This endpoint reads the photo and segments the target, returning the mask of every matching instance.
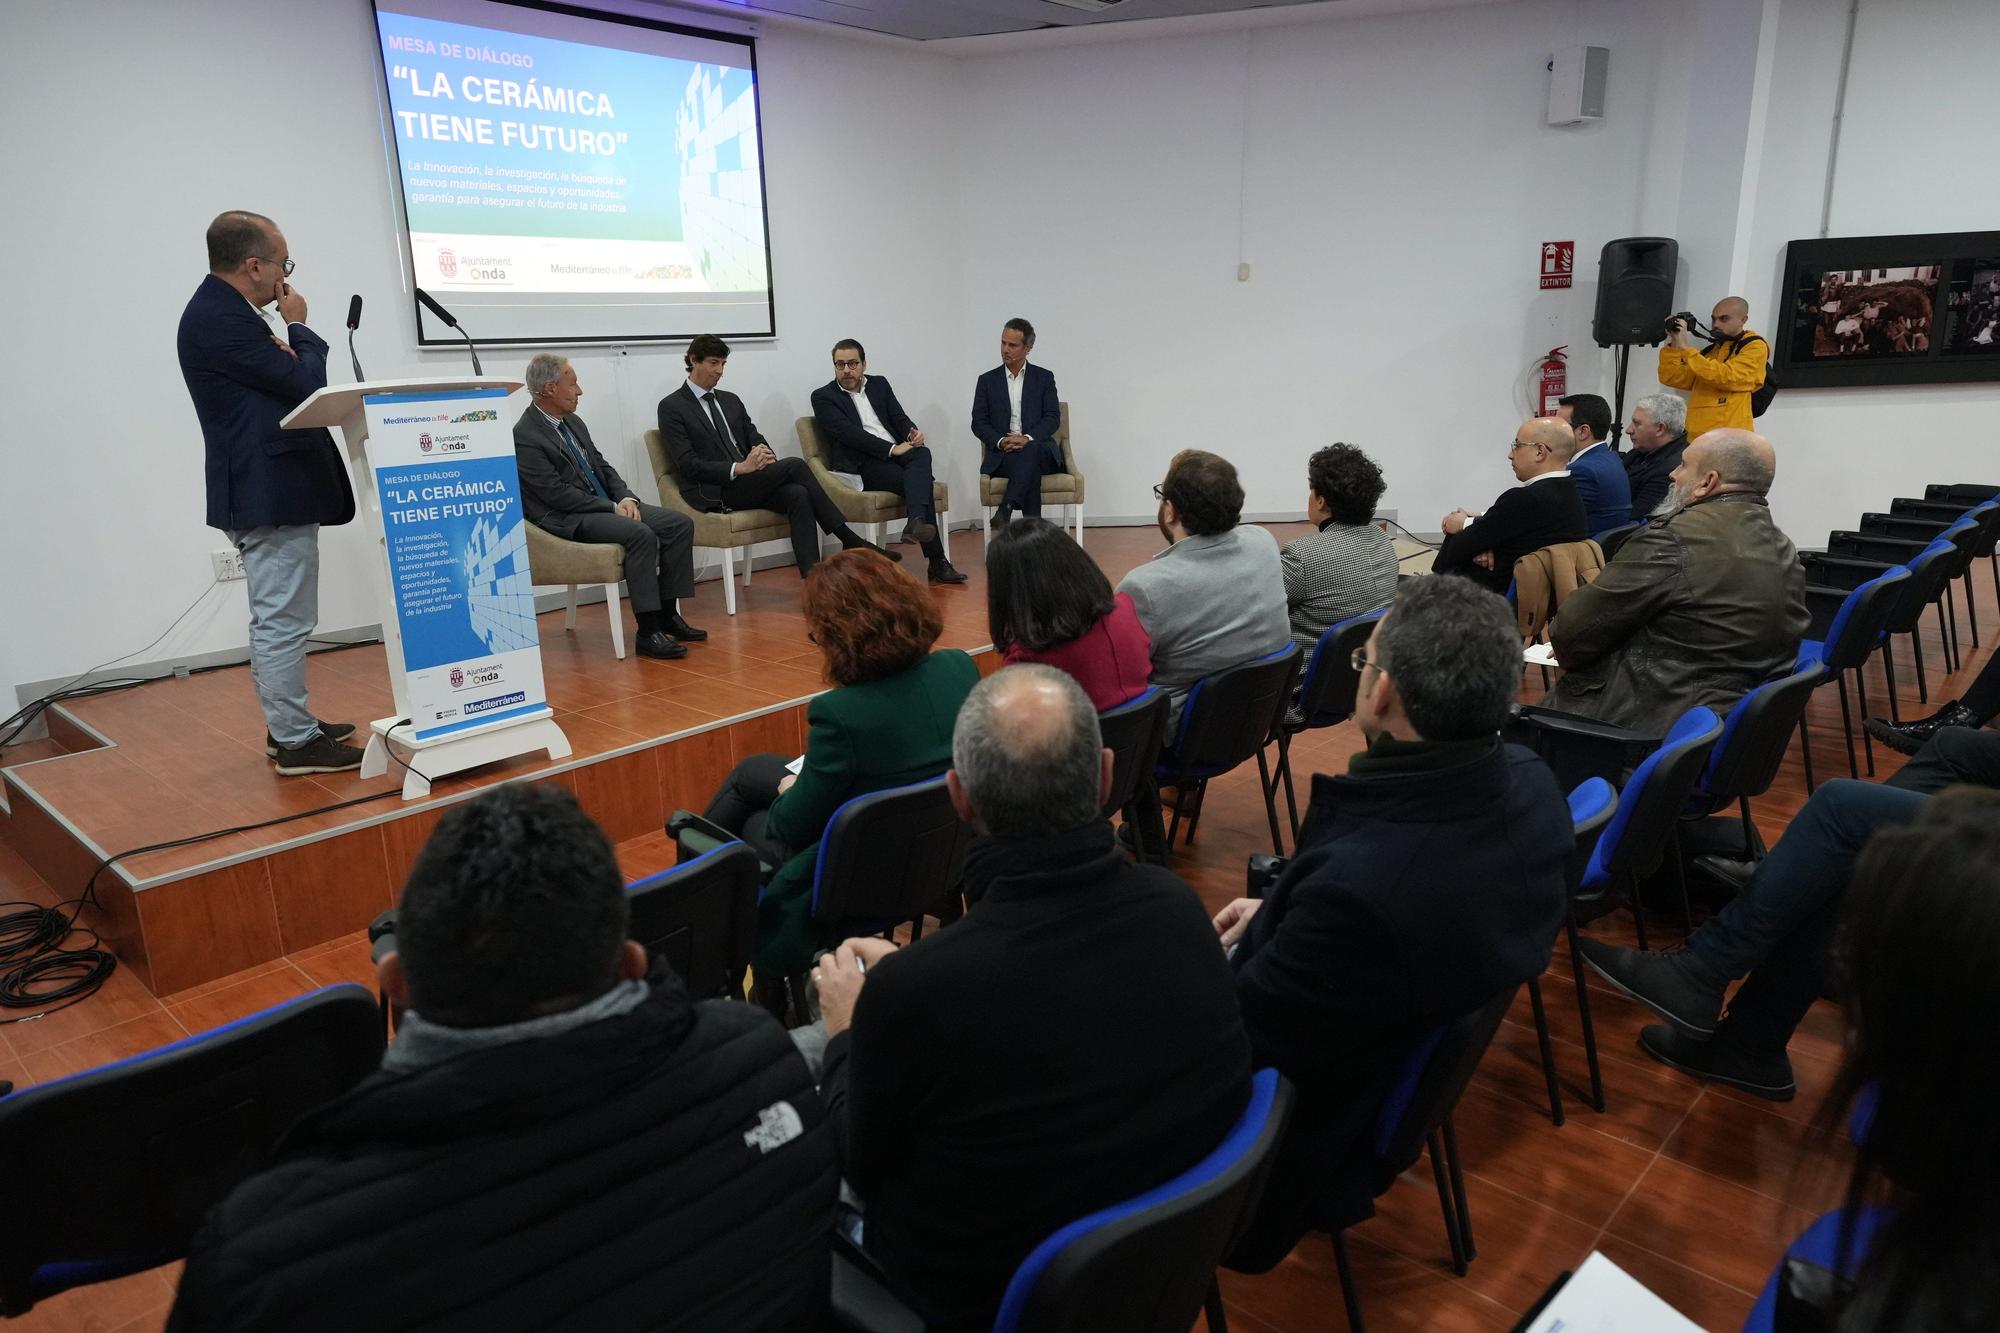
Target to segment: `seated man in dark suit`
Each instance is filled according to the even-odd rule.
[[[1661,392],[1641,398],[1634,406],[1626,437],[1632,447],[1623,458],[1632,498],[1631,521],[1642,521],[1652,516],[1668,497],[1672,474],[1679,466],[1689,443],[1685,432],[1686,400],[1672,392]]]
[[[1571,425],[1577,444],[1566,467],[1576,484],[1588,518],[1589,531],[1593,534],[1630,523],[1631,493],[1625,469],[1609,441],[1612,424],[1611,406],[1598,394],[1573,394],[1560,399],[1556,417]]]
[[[1514,436],[1508,462],[1521,484],[1501,494],[1487,512],[1475,516],[1460,508],[1440,520],[1445,537],[1433,561],[1433,572],[1460,574],[1495,592],[1504,593],[1512,581],[1514,563],[1524,555],[1547,546],[1586,540],[1590,535],[1589,521],[1575,482],[1566,469],[1577,439],[1568,424],[1553,418],[1535,418],[1520,424]]]
[[[907,416],[886,378],[866,374],[866,352],[857,340],[843,339],[833,347],[835,380],[815,390],[811,398],[815,421],[825,440],[828,465],[832,470],[859,474],[864,489],[889,491],[903,495],[908,517],[904,538],[917,542],[928,560],[930,582],[955,585],[967,579],[949,564],[935,523],[933,458],[920,428]]]
[[[835,1146],[805,1065],[776,1021],[755,1006],[723,1000],[691,1001],[678,975],[628,938],[628,906],[614,849],[566,791],[552,784],[503,784],[448,812],[413,866],[397,910],[396,949],[379,963],[381,986],[405,1011],[380,1071],[290,1128],[273,1162],[213,1208],[191,1247],[169,1326],[177,1330],[477,1329],[490,1333],[547,1329],[792,1329],[824,1326],[837,1178]]]
[[[982,475],[1001,475],[1007,479],[1005,494],[995,513],[995,524],[1005,525],[1015,513],[1040,516],[1042,509],[1040,477],[1063,469],[1062,446],[1053,438],[1060,425],[1060,403],[1053,373],[1026,360],[1036,340],[1033,326],[1023,317],[1007,320],[1001,338],[1002,365],[982,374],[976,383],[970,428],[986,448],[981,468]]]
[[[1373,1191],[1373,1121],[1401,1063],[1424,1034],[1476,1010],[1543,971],[1564,915],[1564,862],[1573,845],[1568,805],[1544,763],[1530,752],[1499,740],[1520,676],[1520,641],[1513,613],[1500,598],[1463,580],[1438,577],[1407,584],[1364,648],[1354,717],[1370,748],[1353,757],[1344,776],[1317,775],[1299,849],[1264,899],[1230,902],[1213,922],[1230,959],[1256,1066],[1275,1065],[1296,1085],[1298,1102],[1258,1216],[1230,1266],[1261,1273],[1282,1260],[1306,1229],[1336,1229],[1368,1215]]]
[[[658,403],[658,429],[688,503],[705,512],[758,508],[772,509],[788,517],[797,570],[803,579],[818,561],[821,531],[837,537],[845,550],[864,546],[900,563],[901,553],[883,551],[855,533],[801,457],[780,458],[749,417],[738,395],[718,389],[730,350],[722,338],[705,334],[692,339],[684,359],[689,374],[685,383]]]
[[[671,660],[688,655],[684,643],[708,638],[681,618],[676,599],[693,594],[692,549],[693,522],[686,516],[638,499],[613,466],[598,452],[576,408],[582,394],[573,365],[564,357],[544,352],[531,358],[524,377],[533,401],[515,424],[514,439],[525,517],[557,537],[579,542],[620,543],[625,549],[625,579],[639,629],[635,647],[641,656]]]
[[[829,1042],[821,1092],[843,1144],[843,1175],[865,1202],[864,1246],[936,1330],[988,1329],[1013,1270],[1056,1228],[1164,1182],[1215,1149],[1248,1101],[1249,1052],[1226,967],[1193,889],[1166,869],[1128,861],[1099,811],[1113,774],[1092,703],[1072,677],[1052,667],[1027,663],[1001,670],[972,689],[956,720],[950,788],[958,812],[981,832],[965,864],[964,885],[974,904],[960,921],[898,952],[881,939],[847,940],[816,971]]]

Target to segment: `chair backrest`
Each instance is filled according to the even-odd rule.
[[[1601,777],[1585,779],[1569,793],[1568,802],[1571,815],[1574,844],[1565,867],[1565,882],[1567,891],[1574,894],[1580,886],[1598,841],[1616,811],[1619,801],[1618,793],[1609,781]]]
[[[1642,761],[1620,795],[1618,806],[1598,842],[1583,876],[1582,887],[1586,892],[1601,892],[1627,874],[1643,874],[1657,863],[1707,759],[1722,730],[1722,723],[1707,707],[1695,707],[1677,720],[1658,749]]]
[[[1141,778],[1152,774],[1165,741],[1172,700],[1159,687],[1148,687],[1142,694],[1098,714],[1102,745],[1114,754],[1112,787],[1102,810],[1107,816],[1122,809],[1132,800]]]
[[[877,930],[917,918],[936,907],[956,885],[973,832],[952,807],[943,775],[920,782],[853,797],[835,811],[819,846],[811,903],[814,920],[829,928],[848,922],[854,929]]]
[[[1058,1230],[1030,1252],[1010,1280],[994,1324],[995,1333],[1185,1333],[1200,1312],[1216,1266],[1239,1237],[1260,1198],[1290,1114],[1292,1089],[1273,1068],[1254,1074],[1248,1106],[1221,1144],[1194,1166],[1146,1193],[1086,1216]]]
[[[1900,585],[1911,577],[1909,569],[1898,565],[1850,592],[1838,610],[1823,642],[1822,659],[1830,673],[1860,667],[1881,641],[1888,617],[1901,593]]]
[[[1430,1134],[1450,1116],[1491,1043],[1519,988],[1518,983],[1466,1015],[1425,1033],[1406,1056],[1376,1115],[1374,1144],[1377,1161],[1377,1193],[1416,1160]]]
[[[1289,642],[1280,650],[1198,680],[1184,702],[1176,735],[1156,771],[1163,781],[1216,776],[1255,756],[1275,735],[1290,700],[1300,657],[1298,645]]]
[[[1803,669],[1778,680],[1767,682],[1745,695],[1729,713],[1699,781],[1699,791],[1718,802],[1763,794],[1772,784],[1812,692],[1824,680],[1825,668],[1811,663]]]
[[[671,965],[697,1000],[738,990],[754,949],[760,866],[755,852],[744,842],[729,842],[668,870],[626,886],[630,915],[629,937],[645,946],[649,954]]]
[[[1347,719],[1353,713],[1359,677],[1352,669],[1350,658],[1356,649],[1363,647],[1388,608],[1384,607],[1336,622],[1321,634],[1306,665],[1297,703],[1303,718],[1296,730],[1329,727]]]
[[[1915,632],[1922,615],[1941,594],[1951,576],[1960,547],[1950,540],[1938,538],[1905,565],[1912,576],[1900,585],[1900,591],[1885,620],[1885,632],[1892,634],[1906,634]]]
[[[1822,1215],[1794,1240],[1772,1272],[1744,1324],[1744,1333],[1772,1333],[1777,1327],[1780,1294],[1787,1268],[1796,1260],[1831,1273],[1839,1272],[1840,1234],[1846,1211],[1842,1209]],[[1851,1276],[1867,1256],[1881,1228],[1894,1216],[1891,1207],[1879,1205],[1863,1205],[1855,1215],[1852,1246],[1844,1276]],[[1815,1325],[1787,1323],[1786,1327]]]
[[[1617,552],[1628,539],[1643,526],[1643,522],[1631,522],[1610,528],[1594,536],[1602,552],[1604,560],[1608,563],[1615,558]]]
[[[385,1033],[376,997],[359,985],[340,983],[162,1048],[0,1098],[0,1180],[7,1182],[7,1213],[21,1223],[0,1252],[0,1315],[15,1316],[54,1292],[154,1267],[182,1256],[205,1213],[243,1180],[264,1167],[278,1139],[300,1116],[346,1092],[380,1065]]]
[[[659,429],[645,430],[644,439],[663,507],[684,510],[689,508],[674,470],[670,454],[665,448]]]
[[[824,440],[814,416],[806,415],[796,419],[795,432],[800,445],[802,456],[810,463],[826,464],[826,454]]]

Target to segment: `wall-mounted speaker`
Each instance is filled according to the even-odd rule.
[[[1675,239],[1662,237],[1636,237],[1611,240],[1601,250],[1597,299],[1592,331],[1594,340],[1601,346],[1640,344],[1657,345],[1665,340],[1664,324],[1673,312],[1673,301],[1678,263],[1678,247]]]
[[[1547,124],[1558,126],[1599,121],[1604,118],[1608,71],[1609,49],[1601,46],[1580,46],[1556,52],[1549,62],[1550,81]]]

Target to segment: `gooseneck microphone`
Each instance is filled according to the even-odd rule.
[[[415,293],[419,301],[441,321],[447,326],[459,332],[466,342],[471,358],[475,376],[484,376],[476,347],[470,337],[453,316],[422,288],[416,288]]]
[[[359,324],[363,300],[358,293],[351,296],[346,323],[352,368],[357,383],[365,380],[355,347],[354,337]]]

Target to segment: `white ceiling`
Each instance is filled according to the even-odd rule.
[[[1306,4],[1323,4],[1325,0],[1122,0],[1100,11],[1079,10],[1051,0],[729,0],[718,7],[741,13],[784,15],[917,40],[962,38],[1111,23],[1277,9]]]

